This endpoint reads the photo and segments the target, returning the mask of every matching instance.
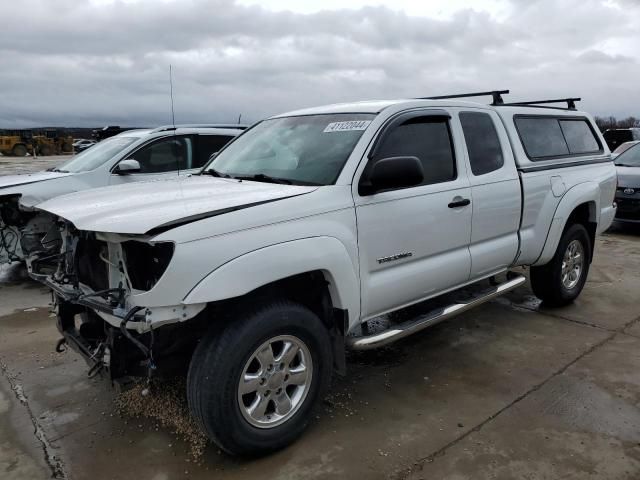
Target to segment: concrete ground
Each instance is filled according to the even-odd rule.
[[[185,478],[248,479],[348,478],[395,479],[640,479],[640,339],[640,232],[619,229],[601,237],[585,291],[573,306],[546,311],[526,287],[383,350],[349,356],[347,378],[337,378],[306,434],[296,444],[274,455],[254,460],[230,458],[209,444],[199,462],[191,460],[188,443],[153,420],[122,418],[115,410],[113,393],[100,379],[87,379],[85,363],[72,352],[57,354],[53,352],[58,335],[48,308],[48,291],[27,279],[20,265],[0,272],[0,476],[4,480],[57,478],[94,480],[130,478],[156,480]]]
[[[0,175],[19,174],[29,173],[57,166],[68,160],[72,156],[68,155],[62,155],[42,157],[40,156],[34,158],[30,156],[22,157],[18,157],[4,156],[0,153]]]
[[[122,417],[115,408],[115,393],[100,379],[88,379],[86,365],[74,352],[54,353],[55,342],[59,337],[48,309],[49,292],[28,279],[21,265],[0,268],[0,480],[70,479],[247,479],[350,478],[393,479],[640,479],[640,230],[615,228],[598,240],[595,260],[583,294],[574,305],[559,310],[545,310],[526,287],[383,350],[350,355],[346,378],[336,378],[311,427],[297,443],[277,454],[254,460],[230,458],[210,444],[197,462],[190,455],[190,443],[156,420]],[[0,174],[25,173],[54,166],[65,161],[66,157],[14,158],[0,156]]]

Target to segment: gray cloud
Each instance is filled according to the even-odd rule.
[[[188,0],[166,3],[153,0],[98,6],[71,0],[25,0],[3,7],[4,17],[13,19],[0,29],[0,126],[56,124],[73,125],[99,125],[109,123],[148,125],[166,123],[169,117],[168,64],[174,67],[176,118],[178,122],[231,121],[240,113],[249,121],[286,110],[325,103],[373,98],[391,98],[495,88],[511,88],[515,99],[549,96],[581,95],[584,108],[596,114],[640,115],[640,94],[634,80],[640,77],[640,34],[637,28],[640,11],[638,3],[593,0],[537,1],[512,0],[511,15],[499,20],[482,11],[462,10],[446,20],[411,16],[382,7],[300,14],[274,11],[217,0]]]

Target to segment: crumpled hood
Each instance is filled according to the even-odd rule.
[[[118,186],[99,188],[75,193],[55,198],[38,205],[38,209],[47,211],[68,220],[81,230],[126,234],[145,234],[151,231],[157,232],[193,221],[260,204],[311,192],[318,187],[296,186],[215,178],[208,176],[191,176],[186,178],[134,183]]]
[[[26,174],[12,175],[0,176],[0,195],[2,195],[4,189],[20,185],[29,184],[63,177],[73,175],[72,173],[60,172],[43,171],[41,172]]]
[[[633,188],[637,189],[640,188],[640,167],[623,167],[619,166],[616,168],[618,179],[618,186],[626,188]]]

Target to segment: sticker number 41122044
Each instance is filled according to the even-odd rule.
[[[355,120],[353,121],[349,121],[335,122],[329,123],[323,132],[328,133],[350,131],[358,131],[365,130],[371,122],[370,120]]]

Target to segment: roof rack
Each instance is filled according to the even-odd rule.
[[[419,97],[419,99],[425,99],[436,100],[443,99],[464,98],[473,97],[488,96],[492,96],[492,105],[503,105],[504,103],[502,96],[504,94],[508,94],[510,90],[495,90],[491,91],[468,93],[458,94],[437,96],[425,97]]]
[[[152,130],[151,133],[155,133],[159,132],[175,130],[178,128],[218,128],[233,129],[244,130],[248,128],[248,125],[242,124],[179,124],[177,125],[166,125],[158,127]]]
[[[515,102],[509,103],[505,103],[502,105],[509,106],[528,106],[542,108],[550,108],[559,109],[576,110],[575,102],[581,101],[581,98],[577,97],[572,97],[574,98],[555,99],[535,101]],[[554,104],[557,103],[567,103],[567,108],[559,107],[546,107],[541,105]]]

